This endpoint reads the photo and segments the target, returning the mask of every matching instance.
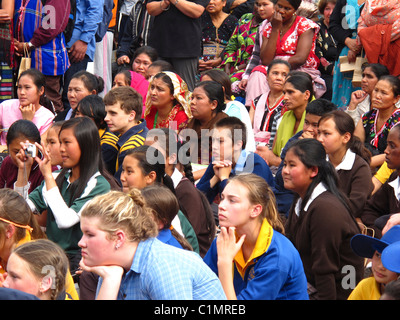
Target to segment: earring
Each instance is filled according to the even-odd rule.
[[[118,250],[120,248],[120,244],[116,244],[115,249],[116,250]]]

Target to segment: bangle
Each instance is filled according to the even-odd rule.
[[[167,11],[170,7],[170,5],[169,5],[164,9],[162,8],[162,4],[163,0],[161,1],[160,2],[160,9],[163,11]]]

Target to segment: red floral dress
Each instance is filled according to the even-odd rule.
[[[319,64],[319,60],[315,53],[316,41],[320,27],[316,23],[311,20],[301,16],[297,16],[294,23],[291,27],[285,34],[282,38],[278,35],[275,58],[291,56],[294,56],[296,52],[299,38],[303,33],[313,28],[314,33],[311,50],[304,65],[302,67],[318,69]],[[263,31],[263,36],[267,38],[270,36],[272,27],[269,23]]]

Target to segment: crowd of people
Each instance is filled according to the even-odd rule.
[[[397,65],[400,5],[397,1],[361,0],[75,0],[0,0],[0,139],[2,158],[0,173],[0,299],[97,300],[399,300],[400,250],[400,70]]]

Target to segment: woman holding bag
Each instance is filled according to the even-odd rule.
[[[63,110],[63,106],[60,93],[60,83],[62,77],[70,65],[64,34],[63,32],[67,26],[70,9],[70,1],[66,0],[46,0],[44,6],[42,0],[32,0],[28,1],[20,0],[15,0],[14,33],[15,50],[18,55],[24,55],[27,50],[31,58],[31,68],[37,69],[43,73],[46,79],[45,94],[53,103],[55,111],[58,112]],[[52,11],[44,10],[45,6],[55,8]],[[52,15],[54,15],[53,19],[48,18]]]

